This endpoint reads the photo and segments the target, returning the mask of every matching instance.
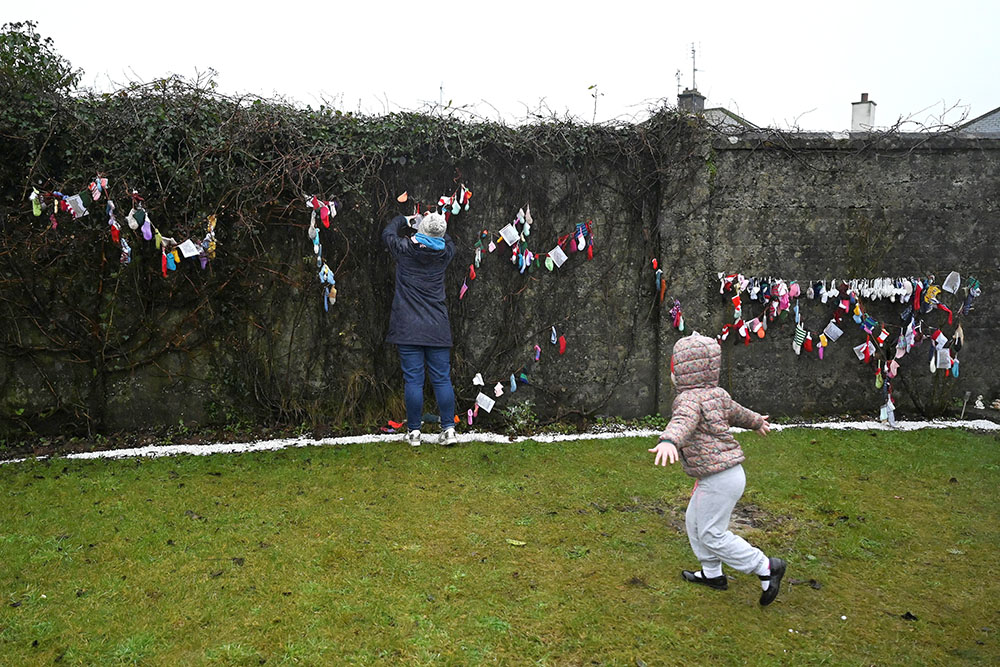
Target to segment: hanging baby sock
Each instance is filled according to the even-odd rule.
[[[534,348],[535,353],[534,356],[534,361],[539,363],[540,359],[541,349],[539,345],[535,345]]]
[[[495,386],[494,389],[494,393],[496,397],[499,397],[503,395],[503,388],[502,383],[498,382]]]
[[[793,338],[792,348],[797,356],[801,353],[802,345],[806,338],[806,330],[799,324],[797,324]]]
[[[510,380],[510,389],[511,393],[516,392],[517,388],[516,377],[512,374],[511,373]]]
[[[562,355],[566,352],[566,340],[564,335],[560,335],[558,340],[559,348],[559,354]]]
[[[555,327],[553,326],[551,330],[551,334],[550,341],[554,346],[558,341],[557,337],[557,333]]]
[[[460,300],[464,298],[465,295],[468,290],[467,280],[464,279],[462,285],[460,289],[459,298]]]

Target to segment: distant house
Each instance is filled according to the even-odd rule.
[[[979,136],[985,136],[1000,137],[1000,106],[964,124],[958,128],[961,132],[972,135]]]
[[[759,127],[738,115],[722,107],[709,108],[705,109],[704,104],[706,98],[695,89],[685,89],[678,97],[678,108],[682,111],[697,114],[703,117],[708,124],[715,129],[722,132],[734,132],[759,130]]]

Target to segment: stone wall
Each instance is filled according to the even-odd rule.
[[[745,136],[734,142],[719,136],[704,149],[713,173],[691,187],[691,201],[661,205],[660,222],[664,255],[683,265],[679,282],[670,289],[687,302],[691,326],[716,333],[733,311],[719,291],[718,271],[801,280],[937,275],[939,282],[952,270],[981,279],[984,291],[970,315],[962,319],[966,338],[959,380],[929,374],[928,344],[904,357],[895,393],[900,411],[916,413],[916,402],[926,409],[948,404],[967,391],[994,399],[1000,389],[996,372],[1000,360],[991,342],[996,337],[998,308],[994,294],[998,276],[998,210],[1000,198],[1000,142],[920,135],[855,137],[845,141],[818,135],[781,136]],[[796,356],[791,348],[793,323],[771,328],[766,338],[747,347],[725,345],[724,383],[738,399],[772,415],[833,415],[854,411],[876,414],[880,398],[874,387],[873,369],[860,363],[849,348],[866,340],[858,327],[847,327],[841,341],[828,347],[822,362],[813,355]],[[804,326],[816,333],[829,321],[832,305],[800,299]],[[877,300],[866,305],[878,320],[900,326],[900,304]],[[928,316],[928,323],[952,333],[943,312]],[[661,325],[661,345],[666,348],[677,336]]]
[[[457,169],[474,193],[471,208],[450,225],[459,248],[447,280],[454,339],[453,367],[460,412],[470,407],[478,390],[470,380],[479,371],[490,385],[525,371],[531,383],[505,395],[479,425],[497,427],[506,408],[529,400],[540,420],[583,421],[602,414],[633,417],[670,411],[669,351],[679,336],[667,318],[672,298],[681,300],[688,330],[715,335],[732,313],[715,274],[734,271],[799,280],[959,273],[980,278],[985,292],[965,321],[966,343],[959,381],[928,373],[924,348],[904,359],[896,400],[902,412],[915,412],[912,396],[926,409],[965,393],[997,397],[996,306],[1000,141],[931,136],[853,137],[759,135],[719,136],[684,122],[621,135],[616,141],[642,142],[642,150],[590,152],[585,160],[558,161],[486,155],[473,160],[387,167],[365,201],[350,201],[324,238],[324,252],[337,272],[338,304],[324,314],[306,231],[307,210],[283,205],[262,213],[260,232],[241,236],[228,232],[220,215],[220,256],[205,273],[188,263],[165,280],[156,275],[157,254],[138,243],[134,263],[118,281],[89,285],[78,307],[94,314],[92,323],[53,313],[45,322],[27,315],[4,315],[5,343],[0,360],[0,413],[5,433],[86,428],[104,431],[162,426],[301,421],[305,426],[360,429],[403,416],[401,379],[393,350],[383,344],[394,281],[391,261],[377,239],[391,214],[406,211],[393,200],[404,189],[430,199],[450,187]],[[849,348],[864,339],[852,329],[819,360],[791,351],[793,325],[785,322],[748,347],[725,344],[723,383],[742,403],[773,415],[836,415],[851,411],[876,414],[879,403],[871,368],[858,362]],[[527,246],[545,253],[578,222],[594,221],[595,259],[575,253],[561,270],[518,273],[505,245],[485,257],[465,298],[457,299],[482,228],[494,233],[528,203],[536,222]],[[46,326],[98,335],[112,325],[129,330],[114,354],[97,343],[69,352],[47,341]],[[14,271],[35,272],[34,293],[64,300],[57,260],[35,266],[5,269],[10,283]],[[229,281],[237,248],[266,248],[251,278]],[[804,321],[814,332],[826,324],[830,307],[802,300]],[[71,261],[104,262],[107,258],[90,243],[73,246]],[[651,259],[665,268],[668,300],[657,303]],[[898,323],[897,304],[872,304],[878,318]],[[564,357],[548,342],[552,325],[569,341]],[[16,242],[10,231],[20,215],[7,210],[5,244]],[[540,363],[532,361],[535,344],[543,349]],[[112,322],[106,321],[111,298],[116,298]],[[190,285],[208,286],[193,298]]]

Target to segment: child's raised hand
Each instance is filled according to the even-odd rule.
[[[654,460],[654,465],[661,465],[666,466],[668,461],[672,464],[678,460],[678,453],[676,448],[670,441],[662,441],[655,447],[648,450],[650,452],[655,452],[656,456]]]
[[[769,415],[763,415],[763,424],[755,431],[760,435],[764,436],[768,435],[770,429],[770,425],[768,421]]]

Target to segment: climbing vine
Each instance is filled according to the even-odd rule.
[[[478,218],[453,232],[459,242],[470,243],[483,227],[495,231],[509,206],[529,201],[545,218],[539,233],[587,219],[598,208],[608,212],[598,231],[643,254],[637,235],[657,235],[655,213],[665,174],[694,173],[699,166],[690,149],[691,128],[667,111],[642,124],[585,124],[553,117],[521,126],[463,118],[454,110],[366,117],[327,107],[300,107],[281,100],[220,94],[211,72],[194,80],[177,77],[130,83],[108,94],[78,89],[79,75],[30,24],[7,24],[0,34],[0,82],[10,102],[0,113],[0,149],[8,158],[0,166],[0,309],[5,325],[0,332],[0,413],[12,433],[51,430],[92,435],[126,423],[159,424],[221,420],[253,424],[302,424],[318,429],[377,422],[402,404],[395,358],[382,342],[392,289],[392,269],[379,244],[379,229],[401,209],[395,195],[405,189],[428,202],[463,180],[476,188]],[[76,221],[60,212],[58,226],[32,214],[31,191],[76,193],[96,178],[107,178],[107,196],[125,210],[135,192],[159,230],[179,240],[204,235],[207,216],[216,215],[219,253],[206,270],[185,262],[165,279],[159,272],[160,251],[123,228],[133,250],[132,263],[122,266],[100,206]],[[551,314],[541,285],[496,271],[490,300],[451,304],[456,327],[470,336],[455,349],[455,377],[519,352],[527,343],[526,321],[571,318],[569,303]],[[340,201],[342,208],[324,242],[324,256],[337,270],[339,296],[336,308],[324,317],[312,296],[316,270],[301,241],[308,219],[301,201],[306,193]],[[593,285],[585,298],[596,303],[603,292],[612,311],[611,284],[634,277],[629,263],[647,260],[638,254],[582,271],[575,279]],[[587,399],[581,414],[592,416],[609,397],[613,380],[626,372],[628,356],[618,353],[600,380],[588,369],[589,385],[609,388]],[[552,416],[565,401],[567,381],[538,385],[538,406]],[[626,311],[630,326],[651,315],[638,295]],[[489,336],[474,332],[476,320],[492,322]],[[515,296],[537,292],[535,301]]]

